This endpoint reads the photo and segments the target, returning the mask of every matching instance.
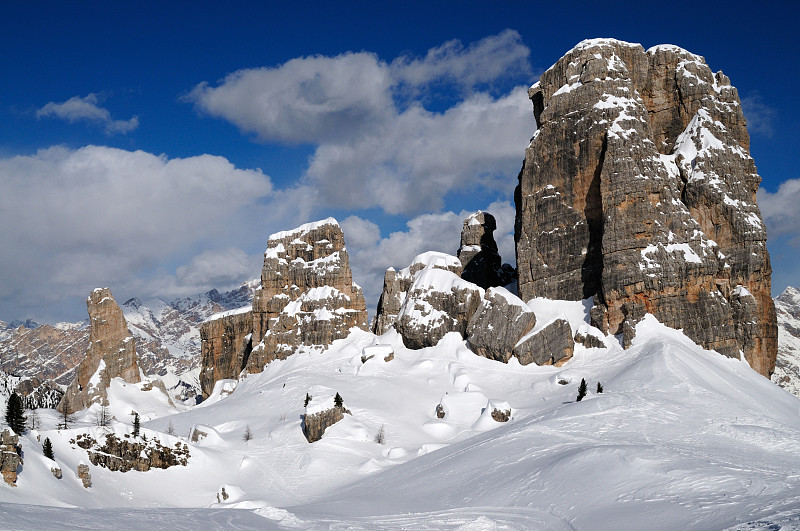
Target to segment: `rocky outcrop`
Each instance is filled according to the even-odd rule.
[[[166,446],[158,439],[153,437],[148,440],[141,438],[119,438],[114,433],[105,434],[105,441],[101,446],[90,434],[81,434],[70,442],[86,450],[92,464],[106,468],[112,471],[126,472],[132,470],[144,472],[153,468],[166,469],[173,466],[186,465],[190,456],[188,446],[180,441],[175,442],[174,447]]]
[[[122,311],[113,298],[109,288],[96,288],[87,299],[87,305],[90,321],[90,340],[85,359],[78,366],[75,379],[68,387],[59,407],[63,407],[65,399],[73,412],[83,409],[95,402],[106,402],[106,390],[112,379],[118,377],[129,383],[136,383],[140,381],[140,372],[136,354],[134,338],[129,331]]]
[[[361,287],[353,282],[343,233],[336,219],[328,219],[303,225],[296,229],[271,235],[268,241],[261,278],[261,285],[253,298],[253,349],[246,363],[246,372],[260,372],[266,364],[275,359],[282,359],[300,350],[312,350],[325,348],[335,340],[345,338],[353,327],[367,329],[367,310]]]
[[[383,290],[377,306],[376,316],[371,330],[377,335],[382,335],[395,324],[414,280],[416,274],[426,268],[434,268],[448,271],[460,276],[462,272],[463,267],[459,259],[445,253],[430,251],[416,256],[408,267],[398,271],[391,267],[385,272]]]
[[[461,243],[457,255],[463,267],[462,278],[485,289],[495,286],[501,286],[507,284],[512,280],[514,272],[512,267],[507,264],[501,264],[501,258],[498,252],[498,248],[493,236],[496,225],[495,217],[488,213],[479,211],[464,219],[461,237]]]
[[[409,348],[418,349],[436,345],[443,336],[450,332],[458,332],[462,337],[466,335],[467,325],[480,304],[485,290],[476,285],[466,281],[453,272],[443,269],[437,265],[440,261],[436,255],[428,255],[437,258],[428,262],[424,267],[413,274],[413,281],[406,294],[394,326],[403,339],[404,345]]]
[[[335,403],[334,397],[322,401],[317,399],[316,403],[312,402],[306,405],[306,412],[303,416],[302,427],[302,432],[310,444],[321,439],[327,428],[342,420],[345,413],[349,415],[350,411],[343,406]]]
[[[202,371],[200,375],[200,381],[203,398],[207,398],[213,390],[215,381],[226,379],[236,379],[243,369],[252,349],[251,341],[253,326],[252,309],[247,307],[240,310],[235,310],[215,315],[200,326]]]
[[[7,428],[0,433],[0,473],[6,483],[15,487],[19,469],[23,463],[21,455],[22,455],[21,445],[19,443],[19,437]]]
[[[550,365],[565,361],[573,356],[574,342],[571,329],[568,321],[559,317],[548,323],[538,330],[521,339],[514,347],[512,353],[519,361],[523,365],[534,363],[538,365]]]
[[[83,488],[90,488],[92,485],[92,478],[89,470],[89,466],[84,463],[82,463],[77,466],[77,476],[82,482]]]
[[[666,325],[681,329],[698,344],[729,356],[743,355],[754,369],[767,376],[773,371],[777,346],[774,307],[770,298],[770,268],[765,229],[754,198],[760,180],[749,152],[749,140],[737,93],[723,73],[713,74],[702,58],[674,46],[659,46],[646,51],[641,46],[608,39],[583,41],[550,68],[529,91],[538,128],[528,148],[515,195],[517,214],[515,231],[520,296],[524,301],[536,296],[573,301],[593,297],[592,324],[609,333],[621,333],[628,344],[636,321],[649,311]]]
[[[775,372],[772,377],[772,381],[796,396],[800,396],[800,290],[789,285],[781,295],[775,298],[775,303],[777,315],[779,340],[779,348]]]
[[[482,356],[507,363],[512,355],[513,349],[520,339],[531,331],[536,323],[534,312],[520,299],[501,287],[487,289],[484,298],[479,307],[470,320],[467,330],[467,343],[472,351]]]

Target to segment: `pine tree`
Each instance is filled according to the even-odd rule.
[[[312,396],[308,393],[307,392],[304,404],[304,408],[305,406],[306,408],[312,399]]]
[[[138,413],[134,413],[133,430],[133,434],[134,438],[139,436],[140,426],[140,419]]]
[[[244,442],[248,442],[253,439],[253,435],[249,425],[247,425],[245,430],[243,433],[242,439]]]
[[[342,408],[343,406],[343,399],[339,393],[337,392],[334,398],[334,403],[336,408]]]
[[[45,438],[43,445],[43,452],[44,456],[52,460],[54,460],[54,453],[53,451],[51,442],[49,438]]]
[[[582,378],[581,384],[580,384],[576,401],[580,401],[586,396],[587,392],[587,385],[585,381],[586,380]]]
[[[70,403],[67,395],[64,395],[61,404],[62,421],[57,425],[57,429],[69,429],[69,423],[73,422],[74,420]]]
[[[5,418],[7,424],[15,433],[20,434],[25,431],[26,423],[27,420],[24,414],[24,409],[22,400],[16,392],[12,392],[7,404],[7,408]]]
[[[601,383],[599,381],[597,384],[597,388],[596,392],[599,394],[603,393],[603,387]]]

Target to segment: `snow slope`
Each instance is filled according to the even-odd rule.
[[[380,337],[359,330],[322,353],[299,354],[269,364],[263,373],[219,384],[212,397],[183,413],[135,388],[117,387],[111,393],[119,423],[114,430],[129,430],[128,406],[147,410],[142,433],[167,440],[169,425],[183,443],[194,429],[207,433],[190,447],[189,466],[122,474],[91,465],[93,487],[84,490],[74,472],[79,462],[89,463],[86,453],[68,442],[79,433],[94,430],[90,411],[70,430],[55,431],[55,412],[40,411],[43,428],[37,435],[50,437],[64,479],[55,480],[33,432],[22,437],[26,460],[16,488],[0,485],[0,517],[4,523],[22,517],[26,528],[47,528],[57,521],[70,521],[75,527],[110,528],[118,518],[139,518],[155,527],[207,527],[331,529],[654,529],[791,528],[800,524],[800,400],[752,371],[745,363],[702,350],[677,331],[664,327],[649,316],[639,325],[633,347],[623,351],[615,337],[604,338],[608,349],[587,349],[577,344],[573,359],[562,367],[503,364],[473,355],[457,334],[447,334],[436,347],[409,351],[393,330]],[[338,392],[352,415],[329,429],[318,443],[307,443],[300,429],[306,392],[323,403]],[[574,328],[588,324],[583,303],[534,301],[546,315],[566,315]],[[363,349],[389,344],[395,356],[388,362],[378,355],[362,363]],[[491,419],[491,408],[508,405],[513,413],[506,424]],[[581,377],[588,381],[590,393],[582,402],[574,402]],[[242,435],[248,426],[255,438],[244,442]],[[440,403],[447,413],[442,420],[435,415]],[[602,382],[605,393],[595,393],[597,382]],[[383,427],[384,445],[375,441]],[[216,497],[224,486],[228,500]],[[56,512],[47,506],[74,507]]]

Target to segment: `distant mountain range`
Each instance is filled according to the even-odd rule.
[[[197,394],[199,385],[197,377],[200,365],[200,344],[199,325],[207,318],[216,313],[249,305],[259,280],[252,280],[233,290],[221,293],[215,289],[199,295],[166,301],[157,298],[143,301],[133,297],[121,305],[129,329],[136,339],[136,348],[139,359],[139,365],[145,374],[159,377],[181,399],[189,399]],[[88,321],[72,323],[40,324],[32,320],[18,321],[7,323],[0,322],[0,372],[17,377],[14,381],[36,378],[40,381],[50,381],[65,387],[74,379],[75,368],[85,356],[89,339]]]

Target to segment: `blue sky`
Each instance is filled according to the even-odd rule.
[[[333,214],[344,226],[355,277],[374,306],[386,266],[404,267],[416,253],[431,249],[455,252],[462,217],[469,211],[485,208],[498,217],[498,241],[505,261],[513,262],[513,190],[526,145],[535,128],[525,89],[570,48],[585,38],[612,37],[649,46],[670,42],[704,56],[713,71],[723,69],[740,92],[751,135],[751,151],[763,180],[759,201],[769,229],[775,296],[787,285],[800,285],[797,262],[800,233],[800,176],[794,160],[798,149],[798,73],[794,39],[800,18],[798,7],[728,2],[721,8],[699,3],[467,2],[305,2],[296,6],[266,2],[113,2],[21,2],[0,7],[0,195],[0,319],[76,320],[85,318],[84,297],[96,286],[110,286],[118,299],[185,296],[258,277],[267,235]]]

